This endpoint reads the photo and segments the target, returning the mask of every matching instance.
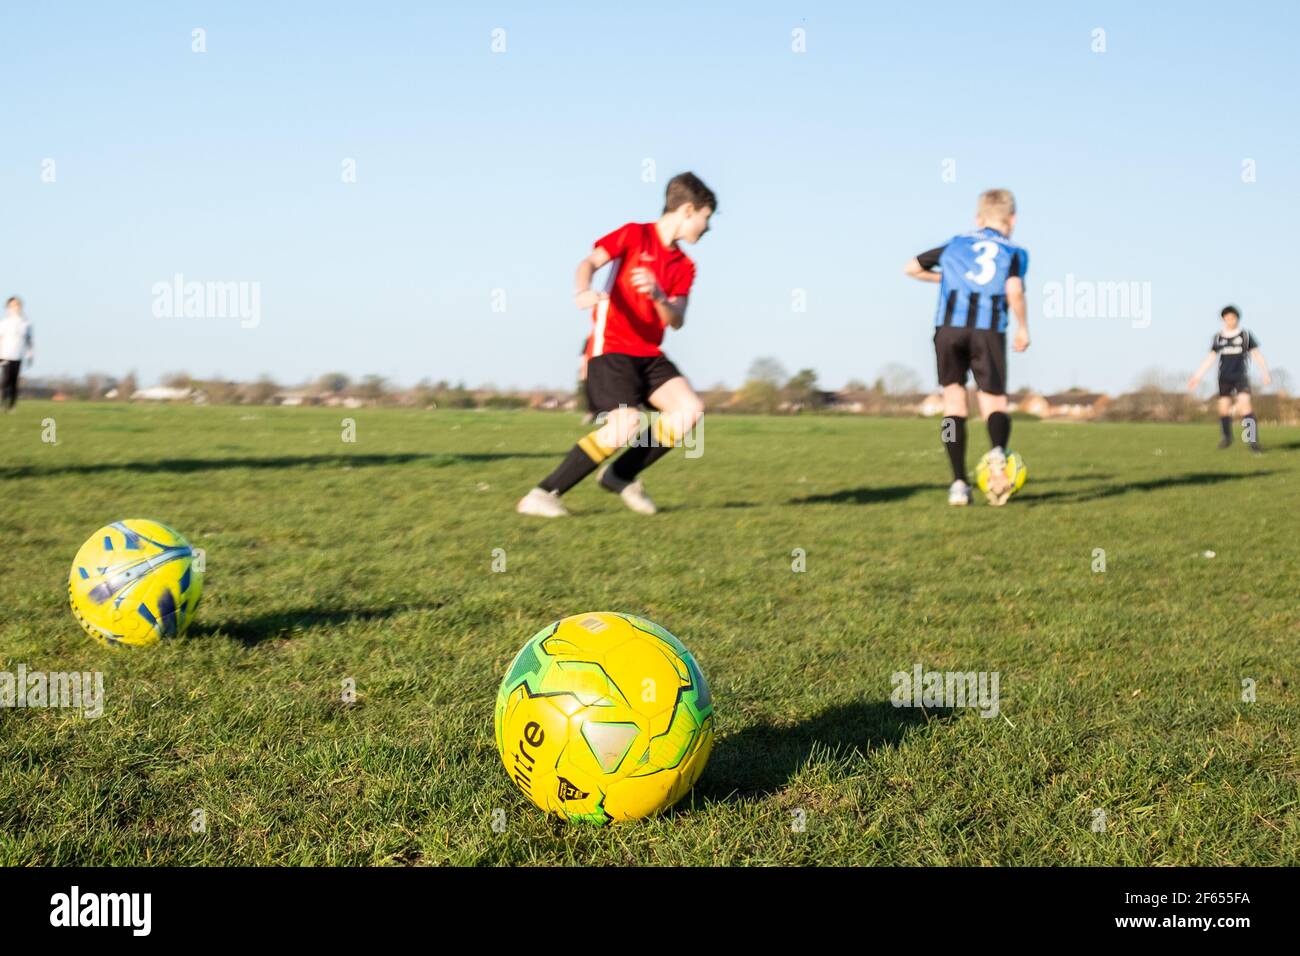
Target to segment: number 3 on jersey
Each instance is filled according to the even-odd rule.
[[[968,271],[965,275],[966,279],[980,285],[985,285],[996,275],[996,257],[1000,248],[996,243],[989,241],[981,241],[973,244],[973,248],[978,254],[975,260],[975,265],[979,267],[979,272]]]

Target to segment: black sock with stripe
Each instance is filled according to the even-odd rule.
[[[603,447],[597,439],[598,432],[592,432],[575,444],[559,467],[538,484],[545,491],[563,494],[592,472],[616,450]]]

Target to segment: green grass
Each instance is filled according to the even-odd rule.
[[[646,475],[663,513],[641,519],[589,483],[567,497],[576,518],[546,523],[513,514],[514,500],[555,464],[582,429],[564,414],[32,404],[0,419],[0,669],[104,671],[106,714],[95,721],[61,710],[0,710],[0,864],[634,863],[639,864],[1293,864],[1300,860],[1300,695],[1297,691],[1297,488],[1300,430],[1264,429],[1267,456],[1216,450],[1214,426],[1016,424],[1012,441],[1030,466],[1029,485],[1007,508],[948,509],[937,421],[843,418],[710,418],[701,459],[675,454]],[[491,726],[494,691],[516,649],[548,620],[589,609],[632,610],[665,625],[693,649],[714,691],[718,740],[697,790],[664,818],[601,829],[561,824],[526,804],[498,763]],[[156,517],[208,551],[205,603],[188,637],[144,652],[108,652],[81,633],[66,605],[66,577],[74,551],[97,526],[122,517]],[[932,670],[998,671],[1001,715],[893,708],[890,675],[919,663]],[[56,419],[57,445],[40,442],[43,418]],[[342,418],[357,420],[356,444],[340,441]],[[343,679],[356,680],[358,703],[342,704]],[[207,833],[190,832],[193,810],[206,811]],[[491,571],[494,548],[506,549],[507,572]],[[1256,681],[1257,702],[1242,702],[1242,679]],[[795,548],[806,550],[806,572],[791,572]],[[1105,810],[1106,831],[1092,832],[1095,809]],[[505,833],[492,830],[495,809],[505,809]],[[1105,549],[1106,571],[1092,571],[1096,548]]]

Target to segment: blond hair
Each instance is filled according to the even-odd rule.
[[[983,227],[1009,224],[1011,218],[1016,212],[1015,196],[1008,189],[989,189],[980,194],[977,205],[976,221],[979,226]]]

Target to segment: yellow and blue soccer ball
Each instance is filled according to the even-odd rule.
[[[1011,483],[1010,495],[1017,493],[1024,485],[1027,479],[1027,468],[1021,456],[1015,452],[1007,452],[1005,456],[1006,462],[1006,474]],[[990,472],[989,453],[985,453],[976,466],[976,479],[977,485],[982,492],[988,494]]]
[[[705,679],[689,650],[667,630],[643,618],[623,613],[595,612],[566,617],[535,634],[515,657],[499,690],[495,710],[496,743],[507,772],[522,792],[541,809],[572,821],[603,823],[646,817],[668,809],[692,788],[707,762],[713,739],[713,705]]]
[[[160,639],[181,637],[192,621],[202,595],[203,582],[202,561],[196,567],[196,554],[184,537],[163,524],[143,519],[128,519],[100,528],[81,546],[73,562],[69,579],[69,598],[74,615],[91,637],[110,647],[142,647],[157,643]]]

